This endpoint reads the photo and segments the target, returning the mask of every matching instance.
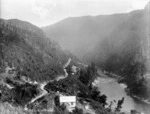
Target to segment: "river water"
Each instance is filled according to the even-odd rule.
[[[123,98],[122,97],[126,98],[125,99],[124,102],[122,106],[122,110],[120,111],[127,112],[125,113],[129,114],[130,110],[135,109],[140,112],[142,112],[142,114],[150,114],[150,105],[149,105],[138,100],[133,99],[133,98],[126,94],[125,89],[126,85],[122,84],[118,84],[116,80],[112,78],[104,77],[100,78],[98,78],[95,82],[95,83],[98,87],[102,94],[108,95],[107,96],[107,103],[110,104],[110,101],[114,101],[113,102],[112,108],[115,108],[117,105],[117,101]]]

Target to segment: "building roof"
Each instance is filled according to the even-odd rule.
[[[60,99],[60,103],[65,102],[76,102],[76,96],[60,96],[59,101]]]

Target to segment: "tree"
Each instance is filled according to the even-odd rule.
[[[96,101],[97,101],[102,104],[103,107],[106,107],[104,106],[108,103],[106,103],[107,99],[107,96],[105,95],[101,95],[100,92],[97,87],[93,87],[91,94],[91,98]]]
[[[94,63],[93,63],[90,65],[85,69],[81,69],[80,72],[79,80],[84,84],[89,86],[95,79],[97,75],[97,71],[96,67]]]
[[[63,102],[63,104],[55,107],[54,109],[54,113],[52,114],[70,114],[66,107],[66,106]]]
[[[73,112],[69,114],[83,114],[83,110],[76,107],[73,111]]]
[[[115,110],[116,112],[120,112],[122,107],[122,105],[124,101],[124,97],[123,96],[121,100],[118,100],[117,106]]]
[[[100,95],[100,91],[98,91],[98,87],[93,87],[91,93],[91,95],[92,99],[97,100],[97,99]]]
[[[59,97],[60,96],[55,96],[54,101],[56,106],[60,106]]]
[[[72,70],[71,65],[68,65],[67,68],[65,68],[68,74],[68,75],[72,75]]]
[[[107,100],[107,96],[105,95],[100,95],[102,96],[98,96],[97,100],[98,99],[97,101],[101,103],[104,108],[107,104],[106,102]]]

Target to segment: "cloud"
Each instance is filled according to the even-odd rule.
[[[150,0],[132,0],[132,6],[133,10],[136,9],[143,9],[148,2]]]
[[[41,19],[45,19],[48,15],[51,10],[56,7],[56,3],[52,0],[31,0],[32,9],[33,13],[34,13],[40,16]]]
[[[1,7],[0,8],[1,9],[0,13],[1,18],[8,19],[16,18],[27,21],[31,22],[36,25],[40,26],[44,26],[46,25],[55,23],[67,17],[72,17],[79,16],[90,15],[94,16],[97,15],[110,14],[119,13],[123,13],[138,9],[142,9],[149,0],[0,0]]]

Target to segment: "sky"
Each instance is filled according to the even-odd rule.
[[[0,17],[6,19],[12,19],[16,18],[22,20],[30,22],[40,27],[50,25],[55,23],[65,18],[70,17],[75,17],[89,15],[93,16],[100,15],[105,15],[117,13],[126,13],[132,11],[132,10],[143,9],[148,2],[150,0],[0,0]]]

